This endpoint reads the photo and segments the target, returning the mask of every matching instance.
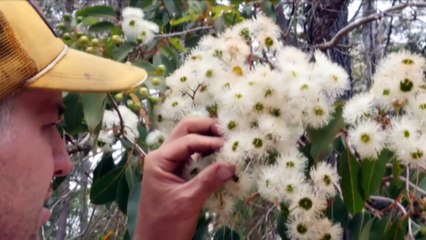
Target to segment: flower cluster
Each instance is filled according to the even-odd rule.
[[[143,9],[130,7],[123,8],[122,15],[123,20],[122,23],[122,29],[125,36],[127,40],[132,42],[137,41],[141,42],[143,44],[147,44],[155,37],[155,33],[159,33],[159,26],[153,22],[144,20],[144,14]]]
[[[114,142],[116,138],[115,136],[119,129],[121,124],[120,122],[120,118],[117,112],[112,110],[105,110],[102,121],[102,127],[99,133],[98,137],[98,141],[104,143],[106,148],[109,148]],[[123,105],[119,105],[118,109],[123,120],[123,128],[124,126],[123,132],[125,136],[129,139],[133,141],[139,137],[139,133],[137,127],[139,121],[139,117],[127,107]]]
[[[278,38],[279,28],[271,20],[264,16],[259,16],[255,19],[244,21],[216,37],[208,36],[202,39],[197,47],[193,49],[182,66],[165,80],[169,90],[163,103],[157,106],[154,112],[157,128],[167,135],[180,119],[186,116],[203,116],[218,117],[219,127],[225,139],[225,146],[217,154],[192,161],[184,170],[183,178],[190,179],[214,161],[224,161],[234,164],[237,170],[233,181],[227,183],[221,191],[210,198],[206,205],[208,209],[216,214],[218,221],[228,221],[232,214],[234,204],[237,199],[243,199],[256,190],[263,198],[275,203],[283,202],[290,210],[288,225],[288,234],[295,239],[341,239],[342,231],[340,226],[332,224],[323,214],[328,199],[334,197],[339,178],[334,167],[322,162],[308,170],[308,161],[298,149],[297,141],[307,128],[320,128],[326,125],[332,117],[335,100],[349,88],[348,76],[342,68],[328,60],[322,52],[315,52],[311,56],[293,47],[281,46]],[[308,179],[305,173],[309,173]]]
[[[392,150],[399,161],[412,168],[426,168],[426,147],[424,143],[426,139],[424,133],[426,129],[426,87],[423,72],[426,67],[426,60],[421,56],[404,51],[399,52],[390,54],[380,62],[378,69],[373,78],[374,82],[369,92],[354,96],[346,105],[343,112],[344,120],[351,126],[348,132],[349,140],[352,148],[361,159],[375,160],[380,152],[386,148]]]

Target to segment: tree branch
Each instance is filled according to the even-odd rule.
[[[116,112],[119,118],[120,122],[120,126],[119,133],[120,137],[124,135],[124,121],[120,111],[119,110],[118,106],[114,99],[110,93],[107,94],[107,95],[113,107],[113,108]]]
[[[214,28],[211,26],[200,26],[202,27],[198,27],[191,29],[180,32],[176,32],[167,34],[158,34],[154,37],[159,38],[165,38],[178,36],[187,34],[193,32],[195,32],[201,30],[209,30]]]
[[[336,34],[330,41],[320,44],[314,46],[314,48],[320,49],[322,50],[331,48],[335,46],[341,38],[353,30],[362,25],[372,21],[380,19],[395,11],[400,11],[408,7],[411,7],[426,8],[426,3],[416,3],[408,2],[406,3],[397,5],[388,9],[384,10],[383,12],[369,15],[358,20],[350,24],[343,28],[338,32]]]

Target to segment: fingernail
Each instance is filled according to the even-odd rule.
[[[229,169],[229,167],[224,166],[220,166],[217,171],[216,173],[219,179],[223,180],[227,180],[233,176],[234,174],[234,172]]]
[[[222,136],[223,134],[220,129],[220,126],[218,122],[214,125],[214,128],[212,129],[217,136]]]

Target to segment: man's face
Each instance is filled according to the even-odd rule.
[[[37,228],[49,218],[49,211],[42,206],[44,202],[49,196],[52,177],[68,175],[72,167],[63,143],[55,127],[58,120],[58,112],[61,108],[62,104],[61,92],[41,90],[25,90],[17,96],[12,104],[11,128],[5,127],[11,131],[10,138],[4,141],[0,139],[0,239],[26,239],[37,230]]]

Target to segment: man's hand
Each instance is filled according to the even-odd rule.
[[[190,158],[192,154],[197,153],[204,155],[210,154],[224,145],[224,140],[219,137],[219,132],[217,128],[217,123],[214,119],[195,117],[185,119],[180,122],[159,149],[148,154],[145,159],[141,198],[138,216],[138,223],[135,236],[137,240],[168,239],[178,240],[192,238],[200,212],[205,202],[213,192],[217,191],[224,183],[234,175],[235,167],[231,165],[215,163],[206,168],[190,181],[186,182],[179,176],[185,164]]]

